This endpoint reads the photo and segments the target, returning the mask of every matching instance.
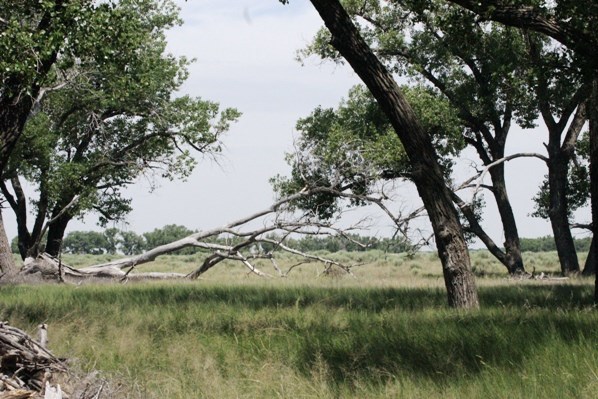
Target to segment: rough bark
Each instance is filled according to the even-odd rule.
[[[471,233],[475,234],[482,242],[493,256],[509,269],[509,265],[506,254],[492,239],[485,231],[479,223],[474,212],[471,207],[471,205],[462,200],[456,193],[453,193],[453,201],[458,205],[469,224],[468,229]]]
[[[423,76],[447,97],[459,112],[459,116],[475,133],[476,138],[464,136],[466,142],[474,147],[485,166],[504,157],[504,152],[513,114],[511,108],[508,103],[505,108],[502,121],[497,113],[491,121],[485,121],[476,117],[443,82],[430,71],[428,71],[415,59],[406,54],[396,54],[407,58],[410,63],[418,65]],[[504,164],[500,163],[489,172],[493,183],[492,190],[502,223],[505,240],[505,256],[496,258],[507,267],[510,274],[525,272],[520,247],[520,240],[515,219],[507,192],[504,176]],[[499,254],[492,246],[488,247],[490,239],[480,225],[471,230],[487,247],[493,255]],[[480,75],[476,80],[478,84],[487,93],[491,92],[487,80]],[[466,64],[471,65],[476,63],[471,59],[458,55]],[[485,123],[491,122],[494,132]]]
[[[486,167],[490,165],[495,165],[488,169],[492,182],[491,191],[498,209],[505,239],[504,245],[505,251],[497,251],[494,243],[487,235],[480,225],[473,226],[471,222],[469,227],[473,227],[472,231],[486,246],[489,250],[507,269],[510,274],[525,273],[521,251],[517,225],[507,191],[505,176],[505,167],[503,162],[495,163],[504,158],[504,151],[511,121],[509,115],[505,115],[503,126],[499,126],[501,121],[495,121],[495,132],[493,136],[490,130],[472,116],[466,122],[474,126],[480,125],[476,139],[466,137],[466,141],[475,148],[480,158]]]
[[[20,255],[23,260],[28,256],[28,250],[30,247],[32,238],[27,227],[27,201],[24,193],[22,189],[18,178],[11,179],[15,195],[13,196],[6,185],[4,181],[0,182],[0,187],[5,198],[11,207],[15,215],[17,223],[18,245]]]
[[[593,239],[598,231],[598,144],[598,71],[596,69],[592,83],[592,91],[589,114],[590,128],[590,182],[591,204],[592,223]],[[595,303],[598,304],[598,273],[596,273],[595,290]],[[592,252],[595,260],[598,259],[598,245],[592,245]]]
[[[490,170],[490,174],[492,179],[492,191],[499,213],[503,227],[503,231],[505,239],[504,245],[505,251],[505,264],[510,274],[525,273],[521,252],[520,241],[517,225],[510,201],[508,197],[504,173],[504,164],[500,164]]]
[[[565,122],[569,119],[568,115],[563,115],[560,121],[556,123],[545,109],[543,115],[549,129],[549,141],[547,147],[549,156],[548,165],[549,203],[548,215],[550,220],[563,276],[573,273],[579,273],[580,269],[575,246],[569,223],[569,206],[567,197],[568,187],[568,169],[573,155],[576,141],[586,119],[586,107],[584,103],[580,104],[564,139],[562,138],[565,127]]]
[[[539,74],[535,88],[537,96],[538,107],[548,131],[548,142],[546,146],[548,154],[548,187],[549,193],[548,216],[550,221],[563,275],[579,273],[580,269],[575,246],[569,223],[568,184],[568,171],[575,152],[575,145],[587,118],[586,101],[589,96],[588,85],[583,84],[568,98],[563,102],[558,119],[555,119],[553,109],[554,102],[551,98],[550,83],[545,76]],[[529,35],[528,38],[530,59],[536,63],[542,63],[541,45]],[[571,119],[569,127],[566,126]]]
[[[30,111],[33,104],[33,99],[29,96],[24,95],[22,99],[10,97],[10,98],[1,99],[0,104],[0,174],[4,169],[16,143],[22,132]]]
[[[398,86],[391,75],[373,53],[361,36],[339,1],[311,0],[332,35],[332,44],[345,58],[372,93],[389,119],[399,137],[410,160],[414,182],[422,199],[431,221],[442,266],[450,306],[458,308],[477,308],[479,305],[474,277],[471,268],[469,255],[457,213],[452,203],[451,193],[446,185],[430,138],[423,130],[410,106],[406,101]]]
[[[68,224],[72,218],[67,213],[55,220],[49,225],[47,239],[45,248],[45,252],[54,257],[58,256],[60,252],[62,247],[62,243],[65,233]]]
[[[596,63],[595,50],[598,46],[598,37],[575,27],[571,18],[564,20],[558,20],[551,16],[546,14],[544,10],[538,7],[528,6],[514,6],[498,1],[460,0],[449,0],[450,2],[474,12],[484,19],[495,21],[509,26],[518,27],[535,31],[549,36],[575,51],[583,57]],[[588,4],[588,6],[596,8],[596,4]]]
[[[482,2],[475,0],[451,0],[452,3],[457,4],[474,12],[482,17],[508,25],[532,30],[550,36],[578,54],[586,64],[585,68],[591,76],[592,88],[592,99],[589,112],[590,130],[590,185],[593,231],[594,238],[598,227],[598,166],[594,160],[598,159],[598,58],[595,53],[598,43],[598,36],[592,31],[593,35],[571,26],[574,21],[570,18],[559,21],[550,18],[542,14],[541,10],[530,7],[515,7],[494,2]],[[589,2],[588,17],[595,19],[597,8],[595,3]],[[596,279],[595,302],[598,303],[598,272]],[[594,246],[595,252],[598,246]]]
[[[567,275],[573,273],[578,273],[580,269],[575,246],[569,223],[567,192],[567,183],[568,161],[557,153],[550,156],[548,172],[550,203],[548,213],[558,254],[562,274]]]
[[[0,278],[9,278],[17,274],[19,270],[14,261],[13,254],[12,256],[11,246],[6,234],[4,227],[1,209],[0,211]]]
[[[582,275],[587,276],[591,276],[596,274],[596,250],[595,245],[596,247],[596,242],[594,239],[595,236],[593,236],[590,247],[582,273]]]

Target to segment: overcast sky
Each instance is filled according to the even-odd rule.
[[[211,161],[201,162],[187,182],[160,182],[157,190],[148,193],[149,184],[142,180],[126,192],[133,197],[134,210],[127,219],[127,225],[120,223],[115,226],[137,232],[149,231],[167,224],[181,224],[193,229],[205,229],[218,226],[268,206],[275,199],[267,179],[276,174],[289,172],[284,160],[284,151],[291,151],[297,118],[306,117],[317,105],[335,107],[352,85],[360,82],[349,67],[323,64],[318,60],[307,60],[303,66],[294,59],[296,50],[305,46],[321,25],[321,21],[308,0],[295,0],[283,7],[277,0],[178,0],[184,24],[168,33],[169,52],[197,59],[190,67],[190,77],[183,87],[183,93],[218,102],[224,107],[235,107],[244,114],[224,138],[224,150],[217,163]],[[521,236],[530,237],[551,234],[549,222],[527,216],[534,210],[531,200],[545,172],[545,166],[537,159],[520,159],[507,165],[507,180]],[[523,132],[513,129],[506,154],[523,151],[543,152],[542,140],[546,137],[541,129]],[[489,199],[484,225],[498,244],[504,240],[496,213]],[[470,164],[479,161],[472,152],[465,152],[455,180],[465,179],[471,173]],[[69,230],[97,230],[95,217],[86,217],[83,222],[74,221]],[[419,202],[408,188],[401,202],[401,207],[418,208]],[[17,234],[13,214],[5,209],[4,216],[9,237]],[[382,218],[372,233],[388,231],[389,221]],[[580,221],[589,221],[589,210],[580,213]]]

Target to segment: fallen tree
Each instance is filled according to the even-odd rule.
[[[250,272],[263,277],[274,277],[256,267],[255,261],[260,259],[270,261],[276,274],[281,277],[286,277],[295,268],[306,263],[318,262],[325,265],[322,274],[328,274],[333,268],[342,271],[348,275],[353,275],[351,270],[357,264],[346,264],[327,257],[303,252],[286,244],[288,237],[296,235],[339,235],[348,240],[353,240],[347,233],[353,230],[364,228],[365,219],[345,228],[336,227],[333,223],[321,223],[308,212],[296,215],[296,201],[312,195],[326,193],[348,199],[357,200],[375,205],[380,209],[392,220],[397,232],[404,235],[408,233],[409,221],[418,216],[422,211],[412,212],[404,216],[394,214],[386,204],[388,197],[384,192],[378,196],[370,195],[358,195],[324,187],[306,188],[300,192],[281,199],[265,209],[221,227],[195,233],[176,241],[156,247],[141,254],[79,269],[63,264],[60,259],[42,253],[36,259],[28,258],[19,275],[24,276],[39,274],[45,278],[66,279],[109,278],[124,280],[135,279],[195,279],[224,260],[240,261]],[[188,247],[199,248],[207,253],[199,267],[189,274],[153,272],[147,273],[133,272],[138,266],[152,262],[162,255],[169,254]],[[276,252],[285,252],[302,257],[302,261],[283,270],[276,261]],[[213,239],[222,235],[230,236],[230,244],[215,243]],[[272,250],[264,251],[263,246],[268,246]],[[259,227],[248,227],[258,223]],[[364,246],[368,244],[358,243]]]
[[[19,276],[38,274],[46,279],[77,280],[92,278],[105,278],[125,280],[172,279],[196,279],[213,267],[226,259],[241,263],[252,273],[265,278],[274,276],[259,269],[255,264],[255,260],[269,260],[277,276],[286,277],[294,269],[304,264],[317,262],[324,265],[323,275],[335,269],[352,276],[352,269],[359,265],[343,263],[330,258],[301,251],[287,244],[289,236],[304,235],[337,235],[366,248],[366,243],[355,242],[347,233],[364,228],[364,220],[345,228],[335,227],[335,221],[323,222],[318,218],[317,211],[305,209],[305,200],[320,195],[328,195],[361,204],[375,205],[394,225],[395,233],[407,237],[411,235],[410,224],[415,218],[425,216],[425,209],[421,207],[405,214],[393,212],[387,204],[395,200],[387,194],[389,182],[384,182],[370,194],[357,194],[347,186],[305,188],[299,192],[280,199],[267,208],[223,226],[195,233],[167,244],[161,245],[137,255],[78,269],[62,263],[61,259],[42,253],[36,258],[27,258]],[[170,254],[189,247],[198,248],[206,253],[202,263],[190,273],[136,272],[137,267],[154,261],[160,256]],[[537,153],[517,153],[505,157],[477,171],[475,175],[453,188],[456,205],[462,210],[470,223],[469,228],[475,228],[476,219],[467,213],[468,208],[472,205],[481,188],[485,188],[483,181],[489,169],[497,164],[523,157],[545,158]],[[276,252],[290,253],[304,259],[283,270],[276,261]],[[429,243],[432,237],[419,231],[421,239],[413,245],[414,250]],[[468,188],[473,190],[471,200],[463,201],[455,193]],[[230,244],[215,241],[221,234],[230,237]],[[489,248],[496,247],[498,255],[504,255],[498,246],[489,238]],[[258,222],[260,227],[250,228]],[[272,249],[265,252],[264,245]],[[305,212],[297,215],[298,210]],[[341,219],[342,211],[337,219]],[[530,273],[522,273],[529,277]]]

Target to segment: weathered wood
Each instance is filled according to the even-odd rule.
[[[467,247],[457,212],[452,202],[451,193],[447,186],[430,137],[424,130],[416,115],[395,81],[393,76],[376,56],[363,38],[340,2],[335,0],[310,0],[332,35],[331,43],[346,60],[368,88],[388,118],[401,142],[410,162],[412,179],[428,213],[434,232],[436,244],[442,265],[449,305],[456,308],[470,309],[479,307],[478,296]]]
[[[98,399],[103,391],[111,391],[112,387],[106,388],[107,382],[99,378],[97,371],[83,376],[75,373],[68,369],[63,360],[57,358],[39,343],[28,336],[24,331],[0,321],[0,399],[18,399],[22,398],[51,399]],[[111,396],[114,392],[109,392],[106,397],[122,397],[115,394]],[[44,324],[40,331],[47,331],[47,326]]]
[[[44,397],[44,399],[63,399],[63,394],[61,388],[59,384],[55,387],[51,386],[49,382],[46,381]]]
[[[47,348],[48,337],[47,324],[39,324],[38,329],[39,338],[38,341],[39,343],[43,348]]]
[[[0,398],[26,398],[33,397],[43,390],[50,376],[55,373],[60,374],[67,372],[67,367],[62,361],[53,355],[40,343],[33,340],[23,331],[0,322]],[[41,341],[47,342],[47,328],[44,324],[39,333],[43,332]],[[59,396],[50,396],[49,399],[61,399],[63,394]]]
[[[17,390],[0,393],[0,399],[24,399],[33,398],[37,393],[33,391],[20,389],[15,389]]]

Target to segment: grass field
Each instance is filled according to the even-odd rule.
[[[364,264],[354,270],[356,276],[317,277],[323,266],[307,265],[294,270],[288,278],[260,279],[234,264],[223,264],[195,282],[173,283],[98,284],[75,286],[52,285],[5,286],[0,288],[0,318],[32,332],[41,321],[49,324],[50,348],[60,356],[78,359],[77,366],[85,370],[98,369],[112,381],[122,383],[120,397],[143,398],[521,398],[595,398],[598,391],[598,312],[592,306],[593,282],[588,280],[550,281],[511,281],[486,252],[478,251],[472,257],[480,288],[481,311],[465,313],[447,309],[440,268],[434,254],[424,253],[411,257],[374,253],[334,255]],[[198,255],[166,257],[145,270],[189,271],[197,266]],[[558,273],[556,254],[526,254],[528,268],[536,266],[536,272]],[[65,258],[65,262],[80,266],[98,262],[98,258]],[[282,263],[291,264],[296,260],[289,258]],[[268,264],[261,269],[270,272]]]

